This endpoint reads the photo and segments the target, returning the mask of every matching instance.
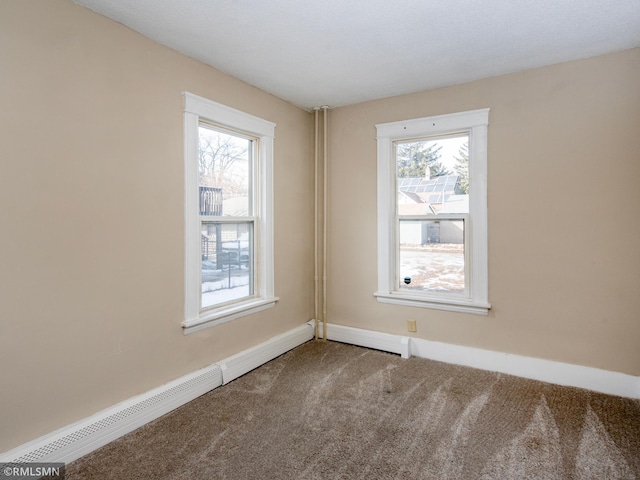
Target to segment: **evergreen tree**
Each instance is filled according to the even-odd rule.
[[[456,187],[456,194],[469,194],[469,163],[468,140],[460,147],[458,156],[454,156],[456,163],[453,168],[458,176],[458,181]]]
[[[442,147],[435,143],[423,141],[404,143],[398,144],[396,149],[397,167],[397,174],[398,178],[420,177],[425,177],[428,167],[430,177],[435,177],[450,174],[449,170],[440,161],[441,156],[440,151]]]

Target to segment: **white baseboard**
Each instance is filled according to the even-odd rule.
[[[327,323],[327,339],[343,343],[351,344],[384,351],[399,354],[403,358],[409,358],[410,354],[409,345],[409,337],[401,336],[343,326]],[[320,321],[319,332],[321,338],[323,335],[323,325]]]
[[[314,337],[314,324],[310,322],[233,356],[109,408],[89,417],[13,449],[0,455],[0,463],[53,462],[70,462],[120,437],[213,389],[229,382]],[[572,386],[630,398],[640,398],[640,377],[575,365],[455,345],[331,324],[327,324],[327,339],[395,353],[407,359],[410,355],[563,385]],[[319,329],[322,334],[322,324]]]
[[[576,387],[603,393],[636,399],[640,398],[640,377],[594,368],[535,358],[474,348],[397,335],[381,333],[357,328],[327,324],[327,339],[401,354],[404,359],[411,355],[424,358],[527,378],[560,385]],[[408,349],[406,357],[399,348],[408,339]]]
[[[416,356],[461,365],[508,374],[565,386],[577,387],[608,394],[631,398],[640,398],[640,377],[589,367],[517,355],[412,338],[411,343],[411,353]]]
[[[219,362],[218,364],[222,370],[223,379],[223,383],[226,384],[246,373],[304,343],[314,338],[314,327],[308,324],[305,324],[283,334],[273,337],[265,342]]]
[[[222,385],[222,371],[218,365],[211,365],[152,390],[127,400],[73,424],[60,429],[0,455],[0,462],[24,463],[31,462],[70,462],[126,434],[213,389]]]
[[[57,462],[68,463],[79,458],[210,391],[246,373],[260,365],[313,338],[314,328],[305,324],[299,327],[269,340],[257,346],[168,383],[162,386],[132,398],[75,423],[43,436],[0,455],[0,463]]]

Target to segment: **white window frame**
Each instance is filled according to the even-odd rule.
[[[182,325],[185,335],[272,307],[278,299],[274,294],[273,195],[273,148],[276,124],[184,91],[184,157],[185,179],[185,291],[184,319]],[[201,218],[199,214],[199,172],[198,163],[199,141],[199,128],[201,120],[258,139],[258,156],[255,166],[257,180],[254,186],[254,253],[255,263],[253,296],[238,302],[201,310]]]
[[[487,147],[489,116],[489,108],[470,111],[434,116],[376,125],[377,133],[378,242],[378,289],[374,294],[379,302],[475,314],[486,315],[491,307],[488,297],[488,242],[487,187]],[[468,243],[464,246],[468,257],[468,269],[465,274],[468,287],[464,295],[441,294],[436,292],[423,293],[400,291],[396,285],[398,262],[397,194],[396,163],[394,142],[418,138],[444,136],[457,133],[467,133],[469,137],[469,212],[465,226],[468,231]]]

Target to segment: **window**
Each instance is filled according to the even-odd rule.
[[[278,299],[274,296],[273,265],[273,223],[272,176],[274,124],[231,108],[185,92],[184,130],[185,138],[185,318],[182,324],[187,333],[224,322],[271,307]]]
[[[377,125],[378,163],[378,290],[375,294],[379,302],[480,314],[486,314],[490,306],[488,301],[487,216],[487,134],[489,109],[472,111]]]

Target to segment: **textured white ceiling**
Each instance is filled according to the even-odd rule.
[[[154,40],[304,108],[325,105],[334,107],[459,83],[640,46],[640,0],[246,0],[73,0],[79,4],[127,26]]]

